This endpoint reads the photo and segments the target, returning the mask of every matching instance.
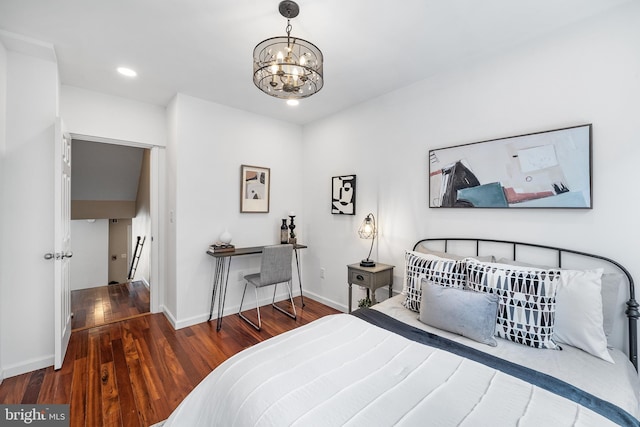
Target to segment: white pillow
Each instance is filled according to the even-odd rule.
[[[603,311],[603,326],[605,334],[607,338],[609,347],[613,347],[609,339],[616,325],[615,324],[618,318],[623,316],[624,309],[618,302],[619,291],[624,288],[625,279],[623,275],[619,273],[603,273],[601,281],[601,292]],[[543,268],[548,268],[550,267],[536,265],[512,260],[506,258],[502,258],[497,261],[500,263],[518,266],[525,266]]]
[[[619,273],[602,273],[602,290],[601,290],[603,309],[603,325],[605,334],[607,337],[609,347],[613,347],[609,339],[616,327],[624,328],[624,326],[618,324],[618,319],[624,317],[625,308],[618,303],[619,292],[624,289],[626,281],[624,275]]]
[[[607,340],[603,326],[603,307],[601,291],[601,278],[603,273],[602,269],[580,271],[563,269],[560,273],[560,279],[556,293],[556,305],[554,339],[585,351],[610,363],[614,363],[607,349]]]

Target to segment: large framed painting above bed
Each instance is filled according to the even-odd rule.
[[[591,176],[592,154],[592,124],[577,126],[430,150],[429,155],[429,206],[434,208],[592,208]]]
[[[325,317],[250,347],[223,362],[187,396],[167,421],[164,427],[225,425],[368,426],[412,425],[463,426],[638,426],[640,385],[637,369],[636,321],[639,315],[631,276],[626,268],[610,258],[549,246],[497,240],[452,238],[420,240],[405,252],[403,293],[367,309]]]

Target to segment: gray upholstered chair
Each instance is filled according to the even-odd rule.
[[[291,282],[292,278],[292,261],[293,245],[288,244],[263,247],[260,272],[244,276],[246,282],[238,314],[242,318],[259,331],[261,327],[260,307],[258,305],[258,288],[274,285],[274,290],[272,306],[295,320],[297,316],[292,296]],[[248,285],[253,285],[255,289],[257,317],[258,321],[257,325],[242,314],[242,308],[246,292]],[[293,313],[286,311],[275,304],[275,298],[278,284],[286,282]]]

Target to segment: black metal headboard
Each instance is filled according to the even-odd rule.
[[[518,249],[527,247],[542,249],[555,252],[557,259],[557,267],[562,269],[563,254],[571,254],[603,261],[615,267],[626,276],[629,286],[629,298],[626,303],[627,307],[625,313],[628,320],[628,331],[629,359],[637,371],[638,367],[637,321],[640,316],[639,305],[635,298],[635,290],[633,278],[627,269],[622,265],[616,261],[606,257],[575,250],[561,248],[537,244],[512,241],[475,238],[428,238],[417,241],[413,248],[415,250],[422,244],[426,242],[440,242],[444,244],[444,252],[448,252],[449,242],[475,242],[475,255],[480,256],[480,247],[482,243],[491,243],[509,245],[512,247],[512,254],[513,260],[518,260]]]

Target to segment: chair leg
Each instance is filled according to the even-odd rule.
[[[257,330],[260,331],[261,329],[261,321],[260,312],[258,304],[258,295],[257,288],[253,288],[255,289],[256,301],[256,306],[258,322],[258,325],[257,325],[242,314],[242,307],[247,287],[248,283],[245,283],[245,285],[238,314],[240,318],[244,320],[252,326]]]
[[[277,289],[277,283],[274,287],[274,293],[272,301],[272,306],[279,311],[285,314],[293,319],[297,319],[297,315],[295,305],[293,301],[292,292],[290,284],[291,282],[286,282],[286,283],[289,294],[289,299],[291,303],[291,305],[293,309],[293,314],[281,308],[275,304],[275,297]]]

